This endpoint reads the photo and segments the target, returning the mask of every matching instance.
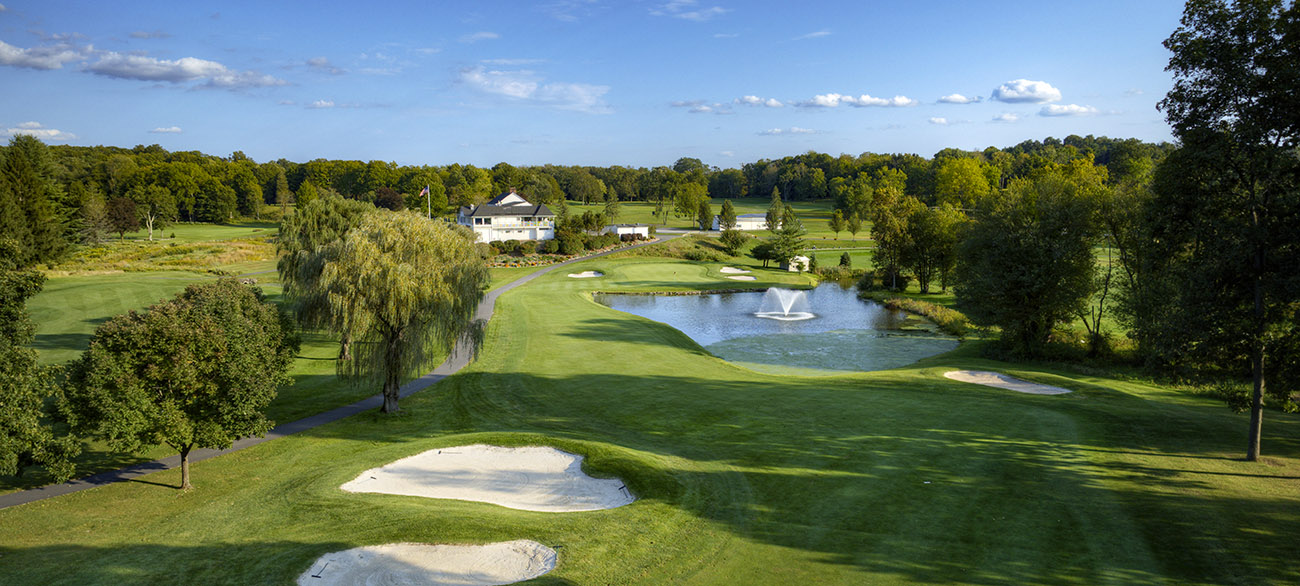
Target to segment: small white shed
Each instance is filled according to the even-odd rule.
[[[649,230],[649,225],[641,224],[615,224],[606,226],[605,231],[607,233],[621,236],[625,234],[634,234],[648,239],[650,235]]]
[[[793,272],[805,272],[809,270],[810,259],[806,256],[798,255],[786,262],[782,262],[780,266],[781,270],[787,270]]]

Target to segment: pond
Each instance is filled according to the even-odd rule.
[[[767,291],[694,295],[641,295],[595,294],[595,301],[609,307],[667,324],[680,330],[716,356],[757,371],[778,374],[822,375],[895,368],[956,348],[958,340],[942,333],[930,321],[857,298],[855,289],[829,283],[808,291],[773,289]]]

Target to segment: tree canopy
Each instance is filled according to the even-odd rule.
[[[328,295],[332,328],[358,341],[358,357],[345,366],[346,371],[362,380],[381,381],[384,398],[383,413],[397,412],[400,384],[431,367],[430,359],[455,348],[458,342],[466,342],[466,348],[475,348],[481,335],[481,323],[475,320],[475,311],[488,282],[488,271],[473,245],[475,235],[461,228],[408,213],[373,213],[365,215],[360,223],[334,244],[320,276],[320,286]]]
[[[36,351],[28,347],[33,340],[35,328],[25,311],[25,301],[40,291],[46,278],[41,272],[18,269],[17,258],[22,257],[19,247],[13,240],[0,240],[0,475],[20,475],[29,465],[40,464],[56,480],[65,480],[74,474],[71,459],[79,450],[79,445],[69,437],[57,435],[49,424],[50,418],[46,408],[48,398],[55,394],[55,369],[38,365]]]
[[[1149,351],[1164,361],[1191,363],[1251,374],[1253,383],[1247,459],[1259,459],[1263,408],[1269,372],[1281,405],[1295,407],[1288,393],[1300,389],[1293,376],[1282,375],[1300,359],[1293,354],[1300,340],[1297,304],[1300,300],[1300,102],[1300,6],[1280,0],[1188,1],[1179,27],[1164,43],[1173,54],[1167,70],[1174,74],[1174,86],[1159,105],[1183,147],[1167,158],[1157,171],[1145,220],[1150,250],[1142,275],[1147,302],[1135,304],[1148,312],[1141,338]]]
[[[86,352],[72,365],[59,408],[77,433],[103,438],[115,449],[133,451],[143,446],[164,444],[180,452],[182,463],[182,488],[190,488],[189,455],[194,448],[227,448],[238,438],[264,434],[274,424],[262,414],[280,386],[292,382],[287,372],[298,348],[291,321],[256,290],[231,279],[192,285],[174,298],[156,304],[143,313],[129,312],[98,326]]]

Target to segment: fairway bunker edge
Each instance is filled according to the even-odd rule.
[[[504,447],[475,444],[430,450],[366,471],[339,488],[349,492],[380,493],[489,503],[513,509],[543,512],[574,512],[610,509],[632,503],[635,499],[623,482],[615,478],[593,478],[581,470],[583,457],[549,447]]]

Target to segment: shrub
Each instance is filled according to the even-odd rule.
[[[881,289],[896,291],[902,291],[906,289],[910,280],[908,275],[900,271],[891,273],[887,268],[882,268],[877,270],[878,281]]]
[[[946,332],[960,338],[965,336],[971,327],[965,315],[958,311],[949,308],[924,301],[907,298],[889,298],[880,301],[888,308],[900,310],[923,316],[934,322],[940,328]],[[878,299],[876,296],[860,291],[859,297]]]
[[[518,253],[525,256],[535,253],[538,244],[534,241],[523,241],[518,244]]]
[[[849,268],[851,268],[852,264],[852,261],[850,253],[846,251],[841,254],[839,262],[839,266]]]
[[[506,253],[514,253],[518,252],[519,248],[519,241],[511,239],[502,242],[501,250]]]
[[[558,238],[559,241],[558,248],[559,253],[563,255],[575,255],[580,254],[586,250],[583,239],[577,235],[567,234]]]
[[[555,254],[559,252],[560,244],[558,240],[554,239],[543,241],[541,248],[542,252],[546,254]]]

